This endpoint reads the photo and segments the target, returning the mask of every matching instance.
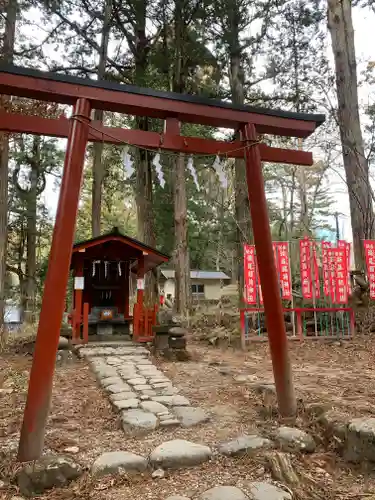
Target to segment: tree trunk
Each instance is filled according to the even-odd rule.
[[[190,273],[190,263],[188,242],[187,209],[185,168],[185,156],[181,153],[177,158],[175,163],[173,180],[175,236],[174,258],[175,278],[175,308],[177,313],[186,319],[191,306]],[[183,77],[184,63],[185,65],[184,48],[185,32],[186,28],[184,20],[184,2],[177,0],[175,3],[174,20],[174,63],[172,79],[172,91],[182,93],[186,90],[185,81]],[[173,130],[172,133],[179,133],[179,130]],[[179,123],[175,128],[179,128]]]
[[[298,186],[300,202],[300,229],[301,233],[305,236],[309,236],[309,218],[307,197],[305,167],[299,167],[297,170]],[[302,151],[302,139],[298,139],[298,149]]]
[[[93,148],[93,174],[92,197],[92,236],[97,238],[101,233],[101,215],[102,193],[102,186],[104,175],[104,170],[102,160],[103,146],[103,142],[95,142]],[[98,80],[104,80],[105,76],[110,28],[110,23],[112,11],[112,0],[106,0],[104,8],[104,15],[100,49],[98,69]],[[103,120],[103,110],[94,110],[94,120],[102,122]]]
[[[247,185],[245,161],[241,159],[235,159],[235,213],[237,225],[236,231],[237,233],[236,243],[237,251],[237,271],[240,301],[243,301],[244,280],[243,267],[243,260],[244,256],[243,251],[244,244],[252,241],[252,229]],[[233,46],[230,55],[230,81],[232,100],[233,104],[244,104],[244,74],[242,64],[238,25],[237,23],[233,23],[232,30],[232,34]]]
[[[138,239],[150,246],[155,247],[156,243],[154,223],[152,175],[151,156],[147,151],[139,150],[136,172],[136,180],[137,190],[136,194]],[[135,50],[134,54],[135,62],[135,84],[142,87],[147,87],[147,69],[149,62],[149,43],[146,34],[146,21],[147,1],[143,0],[135,3],[135,16],[136,20],[135,33]],[[155,270],[151,273],[147,273],[145,277],[145,305],[152,305],[156,303],[158,293],[157,276],[157,271]],[[137,117],[136,122],[137,129],[148,131],[149,127],[149,121],[147,117]]]
[[[356,269],[365,271],[365,263],[363,243],[363,239],[372,239],[374,235],[373,193],[370,186],[368,163],[364,153],[363,139],[360,124],[358,101],[356,61],[355,54],[354,35],[350,0],[328,0],[328,24],[332,41],[332,45],[335,62],[338,103],[338,116],[347,186],[348,186],[352,229],[353,235],[353,245]]]
[[[190,280],[190,264],[187,231],[187,205],[186,190],[185,167],[185,158],[183,154],[180,154],[176,162],[173,186],[174,194],[174,211],[175,233],[174,265],[175,269],[175,308],[177,313],[186,319],[191,305]]]
[[[25,322],[30,323],[34,322],[35,306],[35,294],[36,284],[35,280],[36,268],[36,249],[37,227],[37,209],[38,187],[40,160],[40,142],[41,140],[39,136],[34,136],[30,177],[30,189],[27,195],[27,225],[26,234],[27,238],[26,249],[26,267],[25,272],[26,276],[25,293],[26,297],[24,313],[24,318]]]
[[[6,270],[8,221],[8,167],[9,149],[8,134],[0,133],[0,328],[3,325],[4,317]],[[2,62],[8,63],[12,63],[13,59],[15,32],[17,8],[17,0],[9,0],[6,9],[6,13],[5,30],[3,44]],[[0,110],[8,107],[10,101],[8,96],[0,96]]]

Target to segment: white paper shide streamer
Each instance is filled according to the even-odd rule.
[[[134,163],[129,152],[129,148],[127,145],[123,150],[122,157],[124,170],[127,178],[131,178],[131,177],[135,170],[133,167],[133,163]]]
[[[160,153],[157,153],[154,157],[152,163],[155,168],[156,173],[161,187],[164,188],[165,184],[165,182],[164,175],[162,170],[162,166],[160,163]]]
[[[200,187],[198,182],[197,173],[194,167],[193,162],[193,158],[191,157],[189,157],[187,164],[187,168],[189,171],[192,177],[196,187],[197,191],[200,191]]]
[[[228,187],[228,181],[224,171],[222,163],[218,155],[217,155],[213,164],[213,168],[214,168],[218,176],[219,180],[221,184],[224,189]]]

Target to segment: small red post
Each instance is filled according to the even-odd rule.
[[[89,305],[88,303],[84,303],[83,308],[83,343],[86,344],[88,343],[88,325],[89,309]]]
[[[247,183],[252,223],[261,283],[271,356],[279,409],[280,413],[283,417],[290,417],[295,416],[297,408],[292,378],[292,372],[289,357],[288,346],[278,280],[275,264],[264,183],[259,146],[250,142],[257,142],[257,135],[254,125],[249,123],[244,127],[243,136],[248,146],[245,151]]]
[[[22,462],[36,460],[41,456],[43,448],[46,423],[49,411],[55,365],[62,318],[70,265],[75,226],[87,139],[89,130],[90,112],[90,102],[83,98],[77,100],[71,122],[59,199],[43,296],[42,305],[34,354],[30,375],[27,398],[18,450],[18,460]]]

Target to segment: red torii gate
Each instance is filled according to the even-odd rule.
[[[30,461],[38,458],[42,452],[46,422],[49,410],[54,370],[74,236],[85,152],[87,141],[102,141],[114,143],[128,143],[149,148],[160,148],[191,154],[219,154],[231,157],[245,157],[250,207],[267,323],[267,328],[280,413],[284,416],[293,416],[297,411],[283,315],[272,246],[261,161],[296,164],[309,166],[313,164],[312,153],[271,147],[258,142],[258,133],[291,137],[306,138],[325,120],[324,115],[314,115],[233,105],[227,102],[212,100],[199,97],[139,88],[110,82],[101,82],[62,75],[47,73],[19,67],[0,65],[0,94],[23,97],[70,105],[74,107],[71,119],[55,119],[0,112],[0,130],[12,133],[27,133],[68,138],[63,174],[44,292],[18,454],[19,461]],[[91,109],[99,109],[165,120],[165,132],[161,134],[146,131],[104,127],[98,123],[90,124]],[[227,142],[180,136],[180,122],[187,122],[234,129],[241,132],[241,141]]]

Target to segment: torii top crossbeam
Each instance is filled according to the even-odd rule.
[[[307,138],[325,120],[323,115],[304,114],[234,105],[227,102],[211,100],[200,97],[163,92],[106,82],[77,78],[10,66],[0,65],[0,94],[30,98],[74,106],[72,118],[54,120],[41,117],[0,113],[0,131],[20,132],[61,137],[68,137],[65,161],[40,317],[18,454],[20,461],[36,460],[41,455],[50,400],[55,362],[68,278],[87,140],[117,143],[128,143],[149,148],[162,148],[185,153],[218,154],[245,158],[247,183],[254,239],[257,255],[275,383],[280,413],[285,418],[296,414],[296,400],[293,386],[282,307],[274,259],[261,160],[311,166],[313,159],[311,153],[270,147],[260,142],[258,135],[263,134]],[[108,128],[91,121],[92,108],[161,119],[165,120],[165,134],[144,131]],[[231,128],[240,132],[242,141],[229,142],[180,136],[180,122]],[[143,304],[143,289],[141,285],[137,290],[137,304]],[[143,266],[139,266],[139,278],[143,278]]]
[[[215,100],[202,97],[158,91],[110,82],[103,82],[6,65],[0,65],[0,94],[6,94],[32,98],[52,102],[74,105],[78,98],[85,98],[90,101],[92,108],[107,110],[133,115],[165,119],[176,119],[180,122],[196,123],[239,130],[247,123],[253,123],[257,133],[306,138],[325,120],[325,115],[298,113],[247,106],[234,105],[228,102]],[[115,143],[130,143],[136,146],[180,151],[189,154],[227,154],[231,157],[243,157],[242,145],[239,141],[227,142],[180,136],[174,128],[161,137],[157,132],[104,127],[100,124],[93,123],[88,140]],[[0,113],[0,130],[64,137],[68,136],[69,125],[68,120]],[[261,156],[264,161],[312,165],[312,153],[271,147],[261,143]]]
[[[66,104],[74,105],[78,97],[90,99],[93,108],[134,115],[165,119],[173,116],[181,122],[197,123],[217,127],[223,127],[237,129],[250,122],[254,124],[258,133],[307,138],[324,120],[324,115],[318,115],[276,110],[240,105],[235,105],[231,103],[202,97],[159,91],[111,82],[98,81],[53,73],[49,73],[14,66],[0,65],[0,93],[9,94]]]

